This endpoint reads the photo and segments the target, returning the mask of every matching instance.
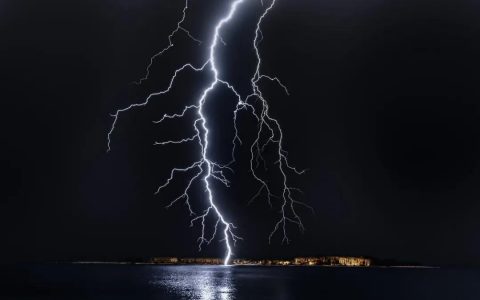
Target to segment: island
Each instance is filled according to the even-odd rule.
[[[320,256],[318,257],[298,257],[291,259],[245,259],[239,258],[231,260],[231,265],[263,266],[341,266],[349,266],[368,267],[372,265],[372,259],[361,257],[327,256]],[[173,265],[223,265],[223,259],[219,258],[188,258],[166,257],[156,257],[149,260],[148,263],[152,264]]]

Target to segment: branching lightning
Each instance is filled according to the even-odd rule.
[[[233,84],[223,79],[217,67],[216,56],[216,50],[219,44],[227,45],[220,33],[224,26],[234,18],[238,8],[243,2],[256,0],[232,0],[225,14],[215,25],[209,47],[209,56],[202,65],[196,66],[191,63],[187,63],[176,69],[169,82],[167,88],[150,94],[143,101],[118,110],[112,115],[113,119],[112,125],[108,134],[108,151],[110,151],[111,137],[121,114],[137,107],[146,106],[153,97],[167,94],[172,88],[179,73],[187,71],[200,72],[208,71],[213,75],[213,79],[203,90],[200,96],[195,103],[184,107],[182,111],[174,114],[166,114],[154,123],[158,124],[168,120],[184,118],[188,112],[194,112],[196,116],[192,124],[194,131],[193,135],[174,140],[158,141],[153,145],[164,146],[173,144],[196,143],[201,157],[196,161],[185,166],[172,169],[169,178],[157,189],[156,193],[160,192],[172,182],[178,174],[192,174],[187,185],[181,194],[166,206],[170,207],[181,200],[185,203],[189,211],[191,218],[190,225],[193,226],[195,222],[201,223],[201,234],[198,240],[198,246],[201,251],[203,245],[210,244],[219,233],[226,248],[224,263],[228,264],[232,255],[232,245],[242,238],[236,234],[234,224],[227,220],[224,214],[217,205],[218,201],[212,188],[212,182],[217,181],[229,187],[230,183],[223,171],[230,170],[235,160],[236,147],[243,144],[239,134],[237,118],[239,112],[244,110],[250,113],[257,124],[257,129],[254,140],[250,147],[250,171],[253,177],[260,185],[258,192],[254,195],[250,202],[265,193],[269,205],[273,208],[272,197],[280,200],[280,217],[276,222],[269,236],[269,243],[277,232],[281,233],[282,243],[288,243],[287,227],[288,223],[294,224],[303,232],[304,226],[296,210],[297,206],[301,205],[311,209],[308,205],[294,199],[293,195],[298,189],[291,186],[288,179],[288,173],[303,174],[305,170],[299,170],[290,164],[287,157],[287,153],[284,149],[284,136],[280,125],[277,119],[271,116],[268,103],[259,85],[262,80],[266,80],[274,82],[288,94],[288,89],[278,78],[261,73],[261,66],[262,62],[259,47],[263,37],[261,26],[268,13],[274,8],[276,0],[270,0],[268,6],[261,0],[263,11],[257,20],[252,47],[257,59],[255,71],[251,78],[251,93],[244,98],[238,93]],[[233,120],[234,136],[232,142],[232,156],[231,161],[225,164],[219,163],[209,156],[209,135],[208,118],[204,112],[204,106],[210,95],[218,86],[223,86],[230,90],[237,102],[233,114]],[[267,146],[274,146],[276,150],[276,160],[274,164],[280,173],[282,180],[280,194],[274,194],[267,180],[260,175],[257,170],[260,164],[268,164],[262,155]],[[183,25],[189,6],[189,0],[185,0],[182,16],[168,38],[169,45],[151,57],[145,77],[139,80],[139,84],[148,78],[154,60],[173,47],[172,39],[178,32],[183,32],[191,39],[201,44]],[[208,207],[200,213],[195,212],[192,208],[189,195],[191,187],[197,182],[201,183],[205,189],[208,200]],[[211,235],[207,236],[206,227],[206,219],[211,216],[216,217],[216,222]]]

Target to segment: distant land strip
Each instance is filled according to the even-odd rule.
[[[250,259],[238,258],[232,260],[231,265],[238,266],[324,266],[355,267],[428,267],[415,263],[411,263],[399,262],[395,260],[384,260],[362,257],[338,256],[320,256],[316,257],[298,257],[291,259]],[[223,265],[223,258],[193,258],[163,257],[155,257],[142,260],[138,259],[132,259],[124,261],[76,261],[73,263],[84,264],[140,264],[163,265]]]

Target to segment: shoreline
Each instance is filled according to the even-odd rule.
[[[199,267],[199,266],[236,267],[306,267],[310,268],[314,267],[335,268],[359,268],[363,269],[370,268],[384,268],[407,269],[440,269],[440,266],[418,266],[402,265],[384,266],[380,265],[362,266],[331,265],[270,265],[248,264],[232,264],[228,265],[218,264],[176,264],[167,264],[144,262],[125,262],[91,261],[76,261],[72,262],[54,262],[57,264],[68,264],[91,265],[128,265],[161,266],[194,266]]]

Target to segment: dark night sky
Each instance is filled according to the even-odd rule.
[[[272,112],[282,123],[291,160],[309,173],[292,181],[306,193],[300,198],[314,207],[316,214],[301,210],[307,231],[303,235],[291,226],[292,244],[281,246],[278,236],[270,246],[267,237],[277,217],[262,198],[247,207],[248,199],[255,193],[254,182],[247,174],[247,153],[241,150],[231,190],[217,190],[229,218],[240,227],[238,233],[246,239],[235,248],[237,256],[360,255],[415,261],[431,264],[480,264],[480,167],[480,109],[479,100],[480,7],[473,1],[428,1],[278,0],[278,5],[265,22],[262,49],[265,72],[277,75],[289,86],[291,97],[284,96],[279,89],[267,85]],[[150,56],[165,46],[181,10],[181,1],[138,0],[30,1],[1,0],[0,9],[1,172],[0,231],[2,261],[45,260],[77,258],[110,258],[197,254],[195,240],[199,228],[188,228],[188,214],[181,204],[167,211],[162,207],[179,192],[180,184],[157,196],[152,194],[174,165],[193,159],[193,147],[154,148],[153,141],[188,133],[188,125],[154,126],[151,121],[174,111],[199,94],[199,87],[208,77],[185,74],[169,96],[155,99],[147,109],[138,109],[121,117],[112,142],[112,152],[106,153],[106,135],[112,120],[108,114],[164,86],[174,68],[187,59],[199,62],[207,50],[180,36],[175,49],[156,61],[150,80],[140,88],[130,83],[142,77]],[[244,89],[253,65],[250,44],[258,3],[250,3],[222,35],[228,44],[219,53],[223,74]],[[226,158],[231,129],[227,122],[233,100],[220,90],[207,106],[212,119],[215,157]],[[185,25],[200,39],[208,42],[209,32],[228,1],[193,1],[190,19]],[[221,255],[222,244],[215,244],[204,250],[203,255]],[[247,124],[242,134],[246,137],[252,128]]]

